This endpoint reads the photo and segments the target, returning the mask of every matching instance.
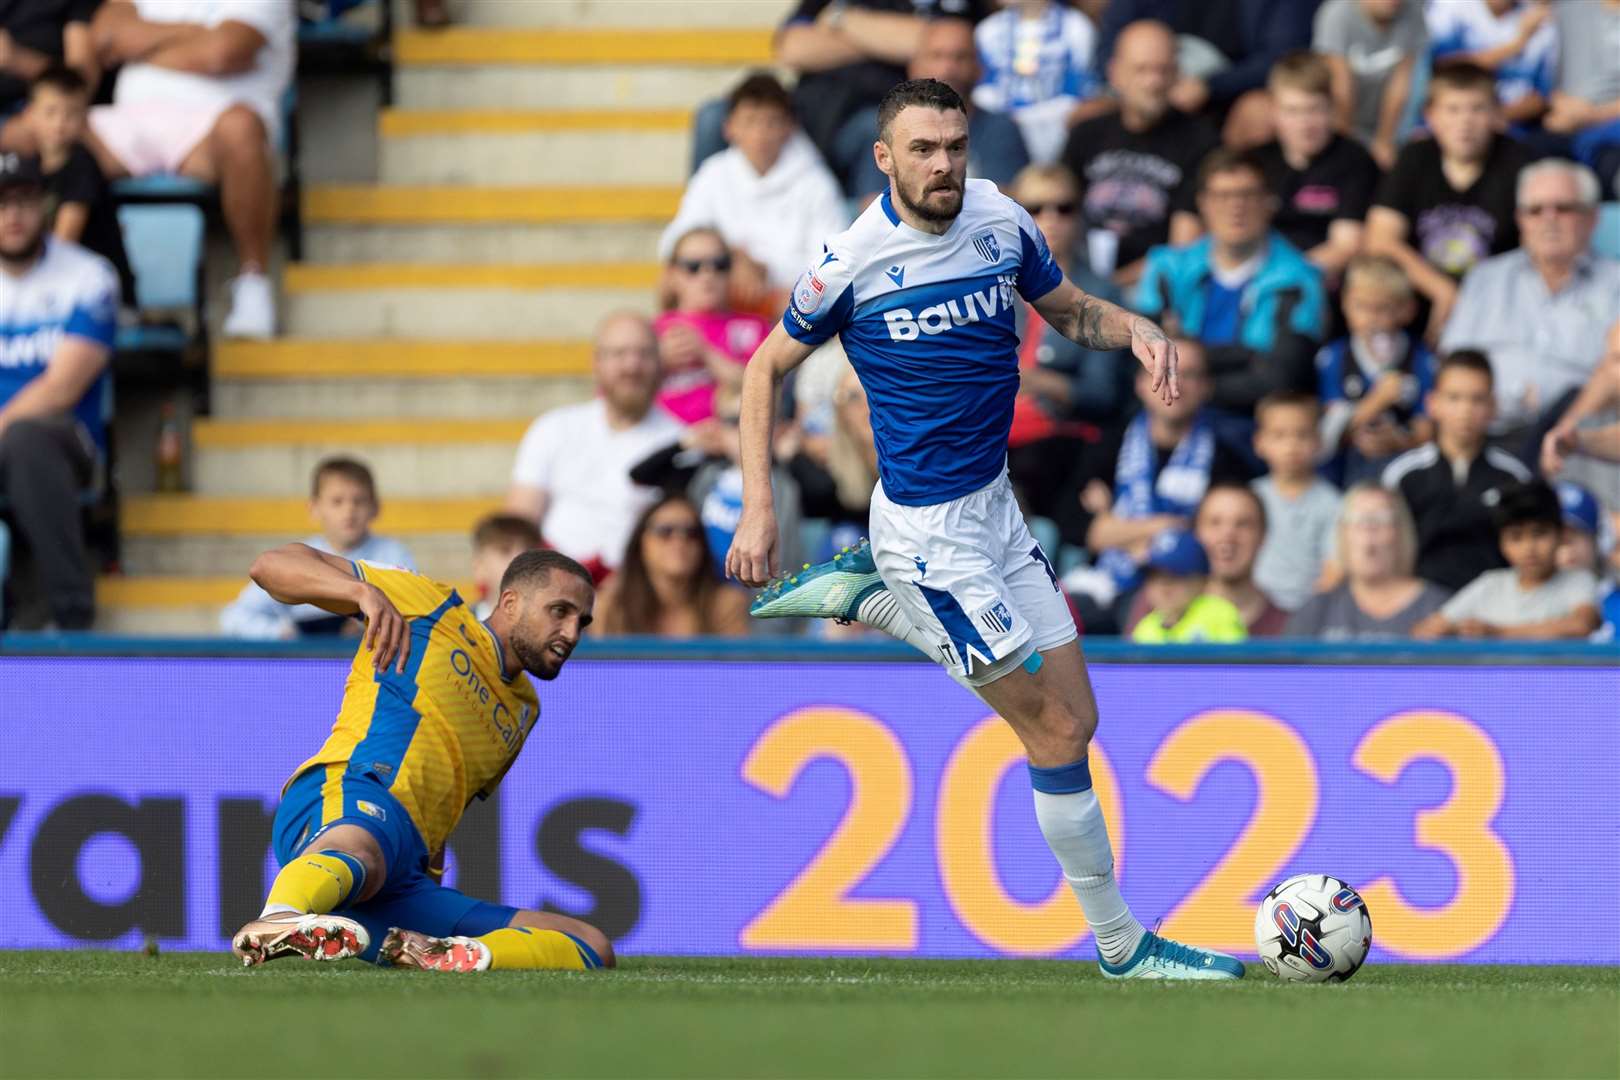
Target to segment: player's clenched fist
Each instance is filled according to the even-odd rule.
[[[776,570],[777,525],[773,513],[744,510],[726,559],[726,571],[729,576],[750,587],[761,587],[768,583]]]
[[[396,672],[404,672],[409,644],[409,628],[407,622],[387,596],[374,586],[367,584],[357,601],[359,612],[366,620],[364,646],[372,651],[374,664],[377,670],[384,671],[392,662]]]

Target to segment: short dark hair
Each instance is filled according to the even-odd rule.
[[[789,93],[774,75],[766,71],[749,72],[730,93],[727,100],[727,114],[732,113],[741,104],[754,104],[778,108],[789,116],[793,115],[792,101]]]
[[[1253,152],[1225,146],[1220,146],[1208,153],[1200,164],[1197,175],[1197,191],[1202,192],[1206,190],[1210,181],[1214,176],[1237,171],[1248,171],[1254,174],[1263,188],[1269,191],[1270,187],[1264,165]]]
[[[1223,480],[1211,483],[1207,488],[1196,509],[1193,518],[1195,524],[1204,507],[1212,496],[1222,492],[1229,492],[1244,496],[1253,504],[1259,518],[1263,535],[1269,531],[1269,524],[1265,504],[1256,491],[1247,484],[1233,480]]]
[[[1544,481],[1538,479],[1504,486],[1500,491],[1500,497],[1492,512],[1493,524],[1499,532],[1511,526],[1527,524],[1547,524],[1557,530],[1563,527],[1563,511],[1557,492]]]
[[[913,79],[899,83],[886,93],[878,108],[878,135],[880,140],[889,143],[893,120],[905,108],[915,106],[944,111],[959,111],[966,114],[966,108],[959,94],[947,84],[935,79]]]
[[[63,65],[53,65],[48,67],[35,78],[31,85],[31,92],[43,88],[49,88],[65,95],[81,95],[89,98],[91,88],[86,79],[78,72]]]
[[[1494,102],[1496,98],[1496,78],[1493,73],[1478,65],[1467,61],[1455,60],[1436,63],[1430,78],[1425,105],[1433,105],[1440,90],[1466,91],[1470,90],[1482,92]]]
[[[1257,424],[1263,423],[1266,412],[1276,408],[1291,407],[1309,409],[1315,418],[1320,416],[1320,403],[1316,395],[1307,392],[1295,390],[1280,390],[1265,395],[1256,404],[1254,414]]]
[[[492,513],[481,519],[474,528],[472,539],[474,548],[478,549],[511,543],[519,544],[526,549],[540,548],[543,543],[541,532],[535,522],[528,517],[507,513]]]
[[[557,551],[549,549],[537,549],[523,552],[514,558],[505,571],[500,582],[499,591],[503,593],[508,589],[546,585],[554,570],[572,574],[589,586],[595,587],[589,571],[577,561]]]
[[[311,495],[317,497],[325,479],[333,476],[342,478],[364,488],[373,502],[377,502],[377,492],[373,475],[368,466],[354,458],[343,456],[335,456],[324,459],[318,463],[312,474]]]
[[[1494,387],[1494,373],[1488,357],[1482,352],[1476,350],[1464,349],[1447,354],[1439,363],[1434,378],[1434,385],[1438,385],[1442,376],[1449,370],[1468,370],[1483,375],[1487,382]]]

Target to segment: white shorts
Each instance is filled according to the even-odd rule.
[[[1077,637],[1076,625],[1051,563],[1027,528],[1006,473],[981,489],[942,504],[906,507],[889,501],[879,482],[871,501],[870,539],[877,570],[913,625],[934,642],[936,659],[971,685],[985,685],[1021,664],[1031,653],[1059,647]]]

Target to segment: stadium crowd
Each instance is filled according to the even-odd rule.
[[[993,180],[1031,214],[1066,273],[1085,289],[1159,320],[1179,343],[1183,397],[1164,405],[1129,354],[1080,350],[1026,310],[1008,468],[1085,631],[1158,642],[1292,635],[1336,640],[1417,637],[1587,638],[1620,624],[1620,471],[1598,462],[1620,460],[1620,261],[1593,248],[1601,201],[1620,197],[1620,0],[1002,0],[802,0],[775,37],[777,74],[755,71],[694,116],[693,177],[656,253],[664,265],[655,318],[626,310],[603,321],[594,342],[595,398],[538,416],[517,450],[506,509],[477,527],[472,574],[485,589],[515,552],[544,543],[583,561],[602,582],[603,633],[749,634],[745,596],[718,573],[742,504],[735,417],[742,370],[812,256],[885,186],[871,154],[877,100],[903,78],[939,78],[969,103],[969,175]],[[67,304],[75,313],[49,354],[12,335],[0,371],[0,499],[40,561],[57,626],[87,626],[90,578],[74,499],[105,444],[104,375],[126,264],[107,216],[109,178],[174,172],[216,184],[239,262],[226,336],[272,337],[276,318],[268,267],[282,98],[294,67],[292,0],[0,0],[0,151],[0,330],[27,322],[31,305]],[[861,382],[832,345],[795,373],[773,455],[788,564],[822,559],[861,535],[876,468]],[[410,566],[403,546],[369,533],[380,497],[363,463],[334,458],[314,475],[315,546]],[[282,637],[328,629],[308,611],[285,610],[250,586],[221,622],[229,634]],[[89,106],[103,71],[117,67],[111,105]]]

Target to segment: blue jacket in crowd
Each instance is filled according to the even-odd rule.
[[[1292,334],[1319,341],[1326,331],[1326,305],[1320,272],[1277,232],[1271,232],[1264,264],[1242,290],[1239,324],[1235,344],[1260,353],[1270,352]],[[1133,304],[1137,311],[1155,318],[1170,310],[1179,319],[1182,336],[1202,340],[1211,262],[1212,241],[1207,237],[1183,247],[1157,246],[1149,251]]]

